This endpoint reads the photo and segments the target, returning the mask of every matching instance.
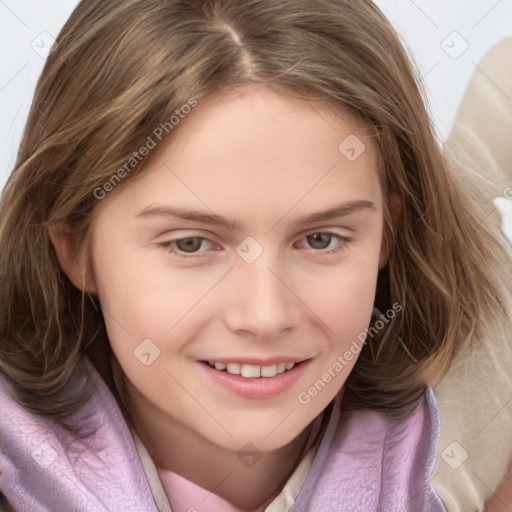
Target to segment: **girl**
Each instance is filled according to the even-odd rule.
[[[15,167],[2,196],[0,275],[4,306],[0,314],[1,341],[0,488],[4,510],[101,511],[439,511],[446,510],[430,480],[439,447],[439,413],[432,389],[459,354],[469,351],[468,338],[476,339],[510,322],[510,285],[504,281],[510,254],[494,220],[478,204],[478,188],[466,189],[440,152],[411,66],[389,23],[371,1],[281,0],[165,0],[83,0],[66,23],[40,79]]]

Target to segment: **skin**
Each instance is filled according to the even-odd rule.
[[[114,369],[117,386],[129,412],[130,419],[157,466],[179,474],[247,511],[272,501],[301,458],[308,438],[318,426],[323,411],[341,389],[357,358],[352,359],[307,405],[297,400],[345,352],[370,321],[379,269],[386,264],[389,252],[383,240],[383,196],[377,172],[378,149],[364,135],[363,127],[343,111],[335,116],[332,108],[284,97],[262,86],[253,85],[199,104],[180,125],[171,142],[163,142],[146,171],[136,180],[118,189],[99,204],[94,220],[91,254],[95,276],[86,289],[99,296],[116,362]],[[287,356],[298,360],[311,359],[308,368],[294,386],[275,397],[262,399],[241,397],[213,382],[199,361],[230,357],[262,359]],[[154,206],[186,207],[221,216],[241,224],[236,229],[164,215],[138,216],[141,211]],[[79,288],[82,282],[78,260],[70,251],[70,233],[61,225],[50,231],[62,268]],[[301,217],[358,199],[371,202],[374,207],[358,209],[349,215],[308,223],[298,221]],[[367,147],[355,161],[349,161],[337,147],[351,133],[356,133]],[[235,250],[250,235],[264,251],[253,263],[247,263]],[[161,354],[147,367],[133,353],[144,339],[150,339]],[[235,456],[249,441],[263,454],[261,460],[249,469]],[[205,237],[207,241],[189,240],[195,252],[189,253],[186,244],[161,245],[193,237]],[[333,232],[332,237],[311,234]],[[171,253],[171,246],[186,257]]]

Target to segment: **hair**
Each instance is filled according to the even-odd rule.
[[[352,113],[366,128],[380,155],[379,174],[385,200],[384,223],[392,249],[387,266],[379,272],[375,304],[383,313],[400,304],[401,310],[386,321],[386,328],[368,339],[346,383],[345,406],[353,408],[370,408],[400,418],[410,413],[428,386],[438,382],[467,343],[511,323],[511,286],[503,269],[509,268],[511,251],[499,229],[497,216],[487,214],[493,192],[484,181],[468,187],[465,181],[479,179],[455,159],[448,160],[439,144],[425,103],[421,80],[395,30],[371,0],[82,0],[61,30],[39,80],[15,164],[1,197],[0,250],[0,371],[12,386],[12,396],[32,413],[52,418],[66,427],[66,419],[89,399],[86,389],[70,385],[84,356],[88,356],[114,393],[110,362],[112,354],[97,297],[75,287],[62,271],[49,236],[49,227],[59,222],[69,226],[76,252],[84,262],[84,283],[93,270],[89,255],[91,233],[100,202],[95,191],[103,188],[147,141],[156,128],[169,121],[179,107],[251,84],[263,84],[284,95],[329,106],[335,111]],[[150,153],[114,184],[116,194],[141,174],[153,157]],[[401,216],[394,221],[389,207],[392,196],[401,201]],[[161,146],[179,130],[179,124],[163,136]]]

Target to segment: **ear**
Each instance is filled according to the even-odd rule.
[[[83,263],[78,253],[74,248],[72,231],[64,223],[54,223],[49,228],[49,235],[56,252],[60,267],[77,289],[93,294],[97,294],[97,288],[92,276],[84,276]],[[84,281],[87,277],[87,283]]]
[[[379,263],[379,269],[384,268],[387,264],[390,256],[394,241],[389,230],[384,225],[382,240],[380,256]],[[397,194],[392,194],[390,199],[390,203],[389,207],[393,222],[396,226],[401,215],[402,209],[402,204],[400,199]]]

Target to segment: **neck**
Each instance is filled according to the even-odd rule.
[[[303,457],[314,424],[308,427],[290,443],[276,450],[263,452],[255,465],[244,465],[239,458],[237,452],[216,445],[199,435],[191,432],[181,425],[168,425],[164,435],[166,439],[172,438],[172,443],[159,443],[160,432],[147,431],[146,426],[139,423],[134,426],[145,445],[158,469],[173,472],[204,489],[219,496],[241,510],[261,510],[277,496]]]
[[[123,379],[116,378],[116,386],[127,409],[131,423],[148,451],[157,469],[170,471],[219,496],[241,510],[261,510],[277,496],[318,435],[322,421],[322,414],[309,424],[299,435],[286,445],[276,450],[263,452],[255,465],[241,463],[238,452],[217,445],[177,421],[171,419],[159,409],[146,403],[141,407],[137,392]]]

